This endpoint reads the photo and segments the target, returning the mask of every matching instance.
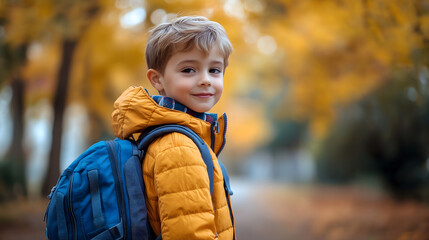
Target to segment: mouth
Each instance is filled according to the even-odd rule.
[[[191,94],[194,96],[202,98],[208,98],[214,95],[215,94],[209,93],[200,93],[196,94]]]

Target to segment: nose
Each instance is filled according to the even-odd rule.
[[[209,77],[209,73],[202,73],[202,75],[200,79],[200,85],[206,86],[210,86],[212,85],[210,75]]]

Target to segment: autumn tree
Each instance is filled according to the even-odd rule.
[[[396,74],[390,83],[378,89],[363,99],[351,105],[349,109],[343,111],[325,140],[320,147],[317,155],[318,179],[323,182],[338,183],[351,183],[358,182],[381,187],[386,189],[395,196],[399,198],[410,197],[422,200],[429,201],[429,195],[426,189],[429,185],[429,179],[427,173],[427,158],[429,152],[426,146],[429,144],[429,129],[427,123],[429,119],[429,89],[427,83],[429,79],[429,71],[425,67],[417,77],[412,70],[402,70]]]
[[[400,0],[348,1],[344,0],[324,1],[313,0],[307,1],[280,0],[200,1],[193,0],[145,1],[124,0],[74,1],[32,0],[28,1],[6,1],[0,2],[7,23],[4,27],[7,41],[17,49],[22,45],[31,50],[35,46],[41,46],[42,52],[36,59],[27,57],[24,69],[27,84],[47,86],[40,98],[52,98],[55,114],[48,174],[43,189],[45,193],[54,185],[59,173],[61,138],[64,110],[69,103],[78,103],[84,106],[90,117],[89,143],[111,136],[110,117],[113,102],[125,88],[131,85],[142,85],[152,91],[150,84],[145,79],[144,49],[148,30],[155,25],[179,15],[202,15],[220,23],[225,27],[234,47],[224,80],[225,90],[222,99],[213,111],[229,112],[229,148],[234,154],[243,156],[270,139],[281,141],[292,131],[291,138],[301,140],[307,126],[318,140],[328,133],[331,125],[343,109],[363,98],[376,89],[396,79],[391,77],[397,68],[414,67],[419,69],[428,63],[421,60],[427,58],[428,18],[427,4],[421,0],[406,1]],[[27,91],[26,98],[33,99],[34,92]],[[293,142],[273,147],[295,146]],[[8,68],[3,61],[0,67]]]
[[[42,194],[48,194],[51,187],[55,185],[59,176],[60,168],[60,155],[62,142],[63,120],[69,86],[70,72],[71,72],[74,53],[80,39],[88,26],[95,17],[100,7],[98,1],[92,1],[72,2],[66,1],[54,6],[56,10],[53,18],[65,29],[61,33],[62,41],[61,48],[62,56],[57,77],[57,85],[53,101],[54,101],[54,118],[52,134],[52,142],[49,159],[47,175],[42,187]]]
[[[59,174],[59,163],[63,118],[67,96],[70,73],[74,52],[80,38],[89,24],[95,16],[100,6],[98,1],[47,1],[28,1],[8,2],[3,6],[7,11],[6,19],[7,23],[6,29],[7,37],[6,41],[12,45],[27,46],[36,42],[47,42],[51,45],[61,41],[61,56],[62,56],[57,74],[57,81],[55,93],[53,101],[54,109],[54,121],[52,133],[52,145],[48,171],[44,186],[42,191],[46,194],[55,183]],[[22,71],[25,67],[20,65],[18,69]],[[21,58],[26,59],[25,51]]]
[[[13,122],[12,139],[10,148],[6,154],[5,159],[0,165],[0,199],[7,197],[12,197],[15,195],[26,195],[26,162],[22,144],[22,140],[24,135],[24,105],[25,83],[21,71],[26,62],[26,57],[27,43],[23,42],[15,44],[7,41],[7,34],[9,33],[8,24],[8,13],[4,5],[0,5],[0,86],[9,85],[12,91],[12,97],[10,106],[12,115]]]
[[[408,66],[413,64],[413,55],[417,52],[422,52],[427,44],[422,33],[427,32],[427,6],[421,0],[407,1],[398,0],[392,1],[379,0],[371,1],[302,1],[272,0],[270,1],[258,1],[261,5],[262,10],[249,15],[249,20],[256,25],[260,36],[267,35],[273,38],[278,49],[270,55],[278,60],[278,64],[282,67],[282,71],[277,72],[281,82],[287,80],[290,84],[285,95],[284,103],[291,103],[289,112],[283,115],[303,120],[309,119],[312,132],[320,136],[327,132],[338,111],[353,102],[360,99],[370,92],[384,84],[395,67],[400,66]]]

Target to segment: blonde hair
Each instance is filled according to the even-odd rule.
[[[195,47],[207,53],[209,52],[214,44],[217,44],[224,58],[225,69],[228,64],[228,58],[232,51],[232,46],[223,27],[219,23],[211,21],[204,17],[198,16],[185,16],[176,19],[171,22],[161,24],[152,29],[146,46],[146,50],[145,54],[147,65],[149,69],[154,69],[163,73],[167,62],[174,53],[181,51],[185,52],[191,50]]]

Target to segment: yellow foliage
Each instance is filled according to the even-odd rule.
[[[419,22],[420,27],[423,35],[425,38],[429,38],[429,14],[425,15],[424,15],[420,17]]]
[[[120,93],[131,85],[139,85],[143,80],[144,58],[144,38],[130,31],[125,30],[120,27],[118,21],[110,22],[106,16],[100,16],[90,27],[86,35],[82,38],[74,60],[74,71],[72,75],[72,84],[71,88],[79,91],[71,91],[72,95],[71,98],[82,102],[89,108],[91,113],[101,117],[104,121],[105,126],[109,127],[111,122],[110,115],[113,109],[113,101]],[[108,12],[104,14],[119,18],[119,12]]]
[[[393,69],[416,64],[411,54],[426,47],[429,36],[429,15],[427,7],[422,0],[381,0],[359,1],[338,0],[320,1],[271,0],[201,1],[193,0],[143,1],[139,3],[146,11],[144,22],[131,29],[123,28],[120,23],[121,16],[137,6],[116,7],[115,0],[88,1],[81,0],[69,5],[47,0],[28,0],[26,5],[0,3],[0,13],[5,13],[9,23],[5,28],[7,41],[15,45],[38,42],[42,46],[43,54],[29,61],[25,71],[30,85],[30,91],[38,92],[44,85],[43,93],[53,91],[58,68],[60,43],[64,37],[79,37],[72,67],[70,101],[79,101],[88,106],[90,112],[105,120],[105,125],[110,125],[110,114],[113,100],[130,85],[145,85],[152,94],[156,94],[147,82],[144,49],[148,31],[153,25],[153,13],[162,13],[164,20],[175,15],[203,15],[223,25],[234,47],[225,76],[223,98],[213,111],[220,113],[227,111],[230,116],[230,142],[234,146],[248,150],[270,137],[268,112],[274,112],[273,116],[279,118],[293,118],[309,122],[312,132],[317,136],[322,136],[329,128],[339,109],[361,98],[386,82]],[[99,4],[99,13],[90,23],[83,13],[89,9],[95,1]]]
[[[26,82],[26,88],[27,94],[26,101],[30,104],[35,102],[43,98],[50,97],[52,96],[56,85],[56,80],[60,56],[59,45],[45,42],[35,42],[29,46],[29,58],[27,63],[23,70],[23,78]]]
[[[228,147],[231,151],[235,150],[237,155],[244,155],[254,149],[254,148],[267,141],[272,135],[270,127],[264,113],[265,111],[263,104],[259,102],[245,100],[233,99],[231,100],[226,109],[228,113],[228,130],[227,135]]]
[[[265,21],[264,31],[275,38],[284,57],[284,61],[277,63],[283,65],[284,73],[291,81],[291,91],[287,97],[292,99],[294,116],[309,119],[311,127],[316,135],[321,136],[326,132],[335,116],[338,108],[357,100],[383,83],[393,66],[413,64],[412,52],[422,46],[421,36],[415,33],[415,25],[420,21],[423,29],[425,21],[424,16],[419,19],[415,7],[416,1],[397,0],[393,1],[382,0],[368,1],[320,1],[314,0],[296,2],[292,4],[288,1],[282,1],[288,12],[280,16],[267,16],[271,21]]]

